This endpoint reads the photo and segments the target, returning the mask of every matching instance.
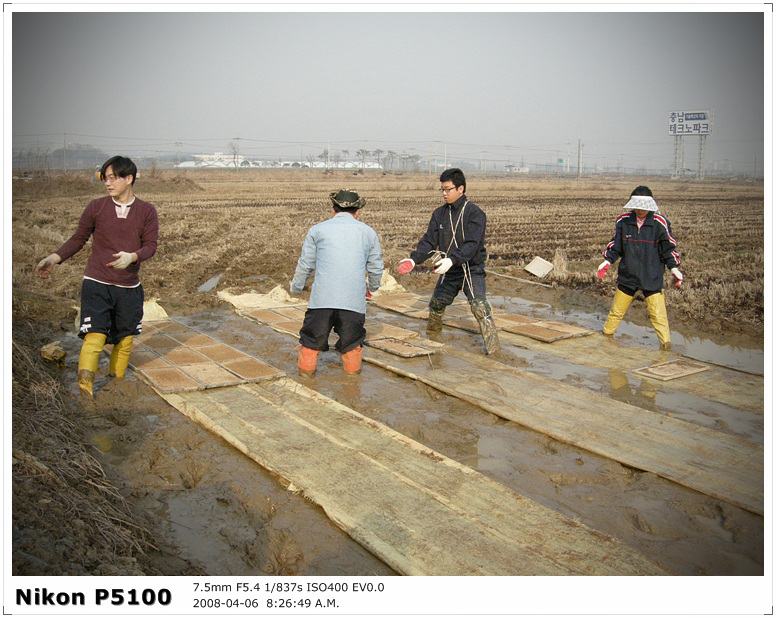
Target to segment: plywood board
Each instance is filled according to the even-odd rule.
[[[405,339],[417,338],[419,336],[417,332],[380,322],[367,320],[365,327],[367,332],[366,339],[370,341],[384,338]]]
[[[180,343],[183,343],[190,347],[197,347],[211,345],[218,343],[216,339],[195,331],[191,330],[184,332],[176,332],[171,334],[170,336]]]
[[[214,361],[220,362],[228,360],[247,357],[247,355],[236,349],[228,345],[221,343],[216,343],[213,345],[209,345],[196,348],[196,351]]]
[[[161,350],[160,352],[163,357],[171,363],[175,365],[187,365],[197,363],[203,363],[210,362],[210,359],[196,351],[195,349],[182,346],[168,350]]]
[[[435,357],[433,366],[418,359],[405,359],[373,349],[365,361],[422,382],[498,415],[564,442],[577,446],[632,467],[650,472],[759,514],[763,514],[764,454],[762,446],[717,431],[604,397],[593,392],[520,370],[462,350],[449,351],[442,347]]]
[[[493,315],[495,324],[500,328],[517,324],[524,324],[539,321],[535,318],[518,314],[511,314],[501,313]]]
[[[281,371],[257,360],[239,350],[173,320],[166,322],[155,322],[151,332],[137,339],[137,346],[130,355],[130,366],[159,391],[167,393],[215,388],[275,378],[286,375]],[[178,341],[161,334],[163,332],[174,336]],[[148,343],[159,346],[156,350],[148,347]],[[176,347],[167,347],[172,342]]]
[[[143,369],[141,373],[150,381],[151,385],[163,393],[167,393],[197,390],[203,388],[203,384],[183,371],[178,367],[171,366],[165,367]]]
[[[163,350],[172,349],[180,346],[181,343],[163,334],[157,333],[148,333],[140,335],[136,338],[137,344],[142,344],[148,348],[156,350]]]
[[[252,357],[246,356],[247,357],[224,361],[221,365],[247,381],[260,381],[284,376],[285,374],[281,371]]]
[[[157,353],[151,350],[145,349],[141,350],[132,350],[130,357],[130,364],[134,369],[143,370],[151,368],[166,367],[172,366],[172,364]]]
[[[513,333],[526,336],[547,343],[549,343],[563,339],[568,338],[568,334],[557,330],[538,325],[537,323],[528,323],[524,324],[518,324],[504,327],[503,330]]]
[[[191,365],[181,368],[183,371],[207,387],[212,388],[236,385],[243,381],[240,377],[214,362]]]
[[[408,575],[657,575],[669,573],[636,551],[614,539],[520,495],[485,476],[285,377],[271,382],[190,393],[163,395],[169,403],[210,431],[222,437],[266,469],[271,470],[324,509],[328,516],[353,538],[400,573]]]
[[[288,319],[297,320],[303,320],[306,312],[305,308],[295,307],[278,307],[273,309],[274,312]]]
[[[664,381],[684,377],[708,370],[708,366],[685,359],[676,359],[671,361],[650,366],[635,370],[632,373]]]
[[[244,311],[243,313],[260,322],[269,324],[287,320],[287,316],[282,316],[274,311],[269,309],[254,309],[256,310]]]
[[[544,277],[551,272],[554,267],[552,263],[538,256],[536,256],[529,264],[524,267],[526,271],[540,278]]]
[[[422,356],[426,356],[435,353],[435,350],[416,345],[404,340],[393,338],[383,338],[375,340],[366,340],[365,345],[383,350],[399,356],[408,358]]]
[[[270,324],[272,328],[281,332],[298,336],[299,333],[303,325],[303,320],[284,320],[286,321],[277,322]]]
[[[573,337],[584,336],[594,334],[591,330],[568,324],[556,321],[542,320],[533,323],[534,325],[555,330]]]

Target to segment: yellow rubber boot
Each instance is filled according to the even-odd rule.
[[[617,288],[613,302],[612,307],[604,325],[603,330],[603,335],[613,335],[618,327],[633,299],[633,296],[629,296]]]
[[[661,350],[670,350],[670,333],[666,307],[663,293],[661,292],[651,295],[646,298],[648,313],[659,340]]]
[[[120,378],[124,378],[129,361],[130,354],[133,342],[133,336],[131,335],[124,338],[113,346],[110,358],[109,369],[109,375]]]
[[[105,334],[97,333],[87,333],[84,338],[79,358],[78,369],[78,384],[83,394],[93,397],[93,385],[99,362],[99,356],[103,349],[107,338]]]

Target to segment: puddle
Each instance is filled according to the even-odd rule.
[[[725,517],[745,533],[732,543],[719,525],[714,536],[698,528],[691,513],[706,512],[720,502],[649,473],[635,471],[603,457],[536,432],[425,385],[366,363],[358,380],[345,378],[339,356],[334,350],[320,354],[318,372],[312,380],[297,378],[295,339],[243,318],[228,309],[216,309],[178,319],[186,324],[258,358],[285,372],[289,377],[497,481],[529,499],[570,516],[595,529],[618,538],[682,575],[711,574],[762,574],[762,518],[726,504]],[[648,410],[762,443],[764,418],[672,390],[669,385],[648,382],[626,373],[580,366],[546,354],[506,345],[511,365]],[[200,503],[193,497],[174,496],[162,516],[189,527],[170,530],[180,546],[187,547],[191,557],[210,564],[216,573],[249,571],[256,554],[244,551],[226,562],[212,555],[237,546],[258,548],[256,532],[237,519],[225,521],[219,508]],[[500,298],[493,301],[500,309],[572,322],[598,330],[605,316],[557,309],[548,304]],[[443,332],[443,343],[474,353],[482,353],[480,336],[473,333],[447,327]],[[425,321],[369,307],[369,317],[425,335]],[[658,505],[643,518],[653,530],[668,531],[667,536],[640,534],[631,517],[643,503]],[[654,350],[654,332],[625,325],[624,338],[648,337],[642,345]],[[200,538],[209,527],[223,531],[203,542]],[[731,556],[735,563],[719,564],[719,555]],[[295,529],[301,529],[298,510],[292,513]],[[332,556],[326,556],[327,572],[331,573]],[[738,348],[731,347],[733,357],[743,356]],[[314,552],[309,548],[304,553],[312,559]]]
[[[223,277],[224,273],[221,273],[211,278],[197,288],[197,292],[207,292],[213,290],[216,286],[222,277]]]
[[[688,357],[736,370],[759,375],[764,375],[764,357],[763,342],[757,343],[734,334],[705,337],[698,333],[688,334],[678,327],[671,327],[672,352]],[[516,298],[492,297],[491,304],[508,312],[520,313],[541,319],[553,319],[574,324],[600,332],[607,315],[587,312]],[[630,343],[641,345],[654,349],[658,346],[657,337],[652,326],[642,326],[629,321],[627,315],[616,331],[615,338],[628,338]],[[631,310],[638,310],[637,306]]]

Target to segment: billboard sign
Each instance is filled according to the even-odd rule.
[[[694,110],[692,111],[672,111],[669,115],[669,135],[677,136],[688,135],[707,135],[712,133],[713,115],[712,110]]]

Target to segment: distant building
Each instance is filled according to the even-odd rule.
[[[510,164],[504,166],[504,171],[508,173],[529,173],[531,168],[517,166]]]

